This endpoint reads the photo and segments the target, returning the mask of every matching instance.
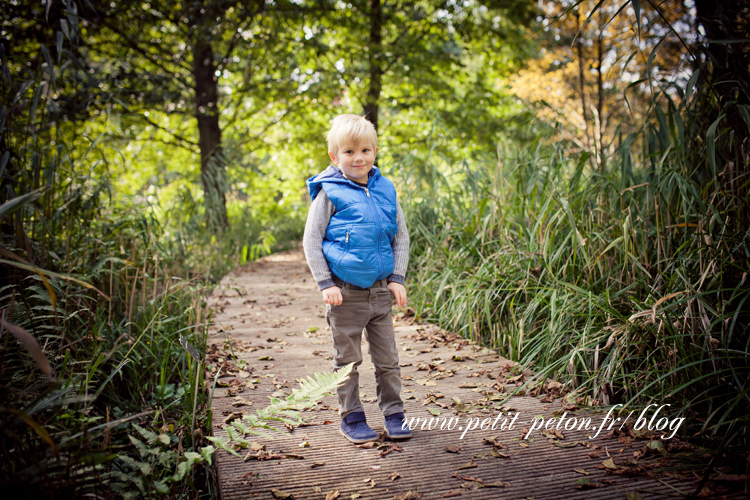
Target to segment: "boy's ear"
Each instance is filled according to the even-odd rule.
[[[332,152],[329,151],[328,154],[331,160],[334,164],[338,164],[337,163],[334,156]]]

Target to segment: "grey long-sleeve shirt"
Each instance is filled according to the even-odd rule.
[[[306,223],[303,241],[303,247],[308,264],[320,290],[335,286],[329,266],[322,249],[322,243],[330,220],[335,211],[335,207],[322,189],[312,202]],[[409,257],[409,236],[401,206],[397,200],[397,222],[398,230],[392,244],[392,248],[394,256],[394,271],[386,280],[404,284]]]

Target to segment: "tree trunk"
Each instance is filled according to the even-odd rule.
[[[606,20],[603,15],[603,11],[599,9],[599,28],[597,40],[597,94],[597,128],[595,132],[597,144],[597,154],[600,172],[604,172],[606,164],[606,158],[603,144],[604,140],[604,127],[603,104],[604,97],[602,68],[604,55],[603,44],[603,32]]]
[[[383,19],[382,6],[379,0],[371,0],[370,5],[370,21],[369,60],[369,73],[370,79],[368,92],[366,102],[364,108],[365,116],[374,124],[376,131],[378,128],[379,101],[382,87],[382,29]]]
[[[209,15],[207,6],[194,14],[195,36],[192,43],[193,71],[195,86],[195,115],[198,123],[199,145],[201,160],[201,180],[204,191],[204,202],[206,217],[206,227],[211,231],[220,232],[228,228],[229,224],[227,215],[225,194],[227,187],[225,164],[221,147],[221,131],[219,125],[218,98],[218,78],[215,74],[216,66],[210,39],[210,27],[206,22],[216,16]]]
[[[579,91],[581,100],[582,112],[582,116],[584,124],[584,143],[587,150],[590,150],[590,137],[588,121],[587,104],[585,90],[585,77],[584,64],[583,43],[582,34],[580,34],[581,25],[580,20],[580,13],[577,7],[576,10],[576,31],[579,35],[575,41],[577,57],[578,58],[579,80]]]

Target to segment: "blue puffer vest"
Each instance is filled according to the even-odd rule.
[[[385,279],[393,273],[394,259],[391,245],[398,230],[397,221],[397,197],[395,188],[391,181],[381,175],[377,167],[373,167],[369,175],[367,188],[360,186],[344,177],[340,170],[330,165],[325,171],[307,180],[308,188],[313,201],[322,188],[336,209],[330,220],[322,245],[323,251],[332,273],[344,281],[360,287],[369,288],[378,280]]]

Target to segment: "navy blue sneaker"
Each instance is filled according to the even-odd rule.
[[[403,413],[401,412],[389,415],[385,417],[385,430],[388,437],[395,440],[402,439],[407,439],[413,436],[407,424]]]
[[[352,412],[342,419],[340,426],[340,432],[350,441],[356,444],[359,444],[377,440],[378,436],[376,432],[371,429],[367,424],[365,414],[364,412]]]

